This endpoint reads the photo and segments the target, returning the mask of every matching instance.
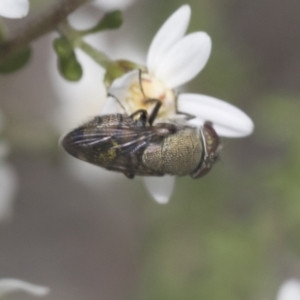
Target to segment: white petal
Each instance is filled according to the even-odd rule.
[[[126,99],[128,94],[130,85],[134,82],[138,82],[139,78],[139,72],[138,70],[134,70],[127,73],[121,77],[114,80],[112,84],[108,90],[108,94],[109,94],[115,97],[117,101],[119,101],[122,105],[126,104],[124,100]],[[130,113],[130,111],[126,111],[125,113]],[[122,114],[123,113],[125,111],[121,110]]]
[[[12,292],[18,291],[22,291],[36,296],[44,296],[48,294],[49,292],[49,288],[42,286],[35,285],[27,282],[15,279],[1,279],[0,282],[0,297],[2,297]]]
[[[239,137],[246,136],[252,133],[254,128],[254,125],[251,119],[240,109],[226,102],[209,96],[196,94],[180,94],[178,98],[178,110],[193,115],[198,118],[190,121],[192,124],[201,125],[206,121],[211,121],[215,129],[220,136],[229,137]]]
[[[187,29],[190,20],[191,10],[189,5],[183,5],[174,13],[169,17],[156,34],[152,41],[148,52],[147,59],[147,66],[150,74],[155,74],[156,70],[166,57],[165,53],[179,40],[183,37]]]
[[[163,177],[144,177],[143,180],[146,187],[151,196],[160,204],[167,204],[173,192],[175,181],[175,176],[171,176],[167,175]]]
[[[123,91],[130,86],[132,82],[138,80],[139,72],[139,70],[133,70],[129,72],[120,77],[113,81],[112,85],[109,87],[108,92],[110,94],[116,96],[115,93],[119,93],[120,91],[124,92]]]
[[[210,55],[211,49],[211,40],[209,36],[204,32],[196,32],[186,36],[176,43],[169,51],[165,53],[165,58],[159,65],[156,70],[155,77],[159,79],[166,84],[169,88],[173,88],[183,84],[195,77],[204,67],[206,64]]]
[[[106,100],[104,105],[101,110],[101,115],[105,115],[119,113],[119,112],[122,113],[120,106],[115,98],[111,97],[108,97]]]
[[[300,300],[300,281],[296,279],[291,279],[287,281],[281,286],[277,296],[276,300]]]
[[[93,3],[94,5],[98,7],[102,10],[106,11],[110,11],[118,9],[124,9],[131,5],[136,1],[134,0],[94,0]]]
[[[17,189],[17,177],[15,172],[13,168],[9,165],[5,163],[0,161],[0,222],[9,220],[11,218],[12,214],[14,199]]]
[[[7,18],[20,18],[24,17],[28,14],[29,8],[29,1],[27,0],[1,0],[0,3],[0,15]]]

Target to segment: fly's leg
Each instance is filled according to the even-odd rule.
[[[183,115],[184,115],[186,120],[190,120],[195,118],[197,117],[193,115],[188,113],[182,112],[181,113],[178,109],[178,98],[179,94],[177,91],[175,99],[175,108],[176,114]]]
[[[151,127],[156,118],[158,114],[160,108],[162,104],[162,102],[158,99],[148,99],[147,98],[144,91],[142,84],[142,71],[143,70],[139,69],[139,82],[141,91],[143,95],[144,99],[147,99],[145,102],[147,103],[151,103],[152,102],[156,103],[150,115],[149,114],[148,122]]]
[[[144,98],[145,100],[147,98],[144,91],[142,84],[142,71],[143,70],[139,69],[139,82],[140,88]]]
[[[108,92],[107,96],[114,98],[123,110],[124,112],[125,113],[126,113],[126,109],[125,108],[119,99],[115,96],[109,93]]]
[[[149,99],[145,102],[154,102],[156,103],[151,113],[148,118],[148,122],[151,127],[156,118],[158,114],[160,108],[162,104],[162,102],[160,100],[156,99]]]
[[[139,109],[129,116],[133,119],[136,115],[140,115],[139,119],[145,127],[147,121],[151,127],[156,118],[162,103],[160,100],[156,99],[148,99],[147,102],[154,102],[156,103],[149,117],[147,111],[143,109]]]

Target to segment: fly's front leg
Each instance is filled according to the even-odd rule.
[[[158,114],[160,108],[162,104],[162,102],[158,99],[149,99],[145,102],[147,103],[154,102],[156,103],[150,115],[149,114],[148,122],[151,127],[156,118]]]
[[[126,113],[126,109],[125,108],[119,99],[115,96],[109,93],[108,92],[107,96],[110,97],[114,98],[123,110],[124,112],[125,113]]]
[[[142,84],[142,71],[143,70],[139,69],[139,82],[141,91],[144,98],[145,99],[147,99],[145,102],[148,103],[154,102],[156,103],[154,108],[149,116],[148,121],[149,125],[152,126],[158,114],[160,108],[162,104],[161,100],[152,98],[148,99],[145,94]]]

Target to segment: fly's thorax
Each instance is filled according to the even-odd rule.
[[[143,163],[148,167],[164,174],[177,175],[182,176],[187,175],[194,170],[201,160],[203,148],[199,136],[199,129],[189,126],[182,126],[178,123],[177,132],[168,136],[158,143],[151,143],[145,150],[143,156]]]
[[[141,77],[141,81],[138,79],[132,82],[128,89],[124,100],[124,105],[128,111],[128,113],[132,113],[138,110],[143,109],[147,110],[148,114],[151,114],[155,104],[147,100],[152,99],[156,99],[162,102],[157,118],[160,119],[165,119],[174,117],[176,112],[176,96],[173,90],[167,87],[160,81],[155,78],[149,74],[143,73]]]

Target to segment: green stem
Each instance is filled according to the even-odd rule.
[[[36,18],[30,21],[17,31],[14,35],[3,41],[0,45],[0,63],[6,60],[7,57],[12,53],[22,49],[29,45],[33,41],[49,32],[53,31],[61,22],[65,20],[67,16],[89,0],[60,0],[59,3],[48,12],[44,14],[40,15]]]
[[[109,65],[113,64],[113,62],[109,59],[107,55],[102,52],[101,52],[90,45],[83,40],[81,39],[79,39],[76,44],[78,45],[75,45],[87,54],[96,62],[102,66],[103,68],[107,69]]]
[[[118,72],[123,72],[123,70],[113,61],[105,54],[84,41],[81,32],[76,30],[73,28],[71,26],[67,21],[65,21],[58,26],[58,30],[60,33],[62,35],[75,47],[80,49],[90,56],[91,58],[105,69],[111,68],[110,69],[110,71]]]

